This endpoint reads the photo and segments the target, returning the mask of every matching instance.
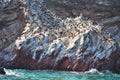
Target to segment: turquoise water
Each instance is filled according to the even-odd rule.
[[[7,74],[5,75],[0,75],[0,80],[120,80],[120,75],[116,74],[102,74],[98,75],[92,74],[87,74],[75,72],[71,72],[57,71],[50,71],[42,70],[44,71],[38,70],[33,70],[35,71],[27,70],[23,70],[17,69],[19,70],[15,69],[17,70],[10,70],[8,69],[6,70]]]

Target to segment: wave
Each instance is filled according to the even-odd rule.
[[[15,71],[16,70],[5,69],[6,75],[10,76],[23,77],[22,73]]]

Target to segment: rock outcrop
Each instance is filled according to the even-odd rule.
[[[3,69],[5,68],[0,68],[0,74],[6,74],[5,70]]]
[[[16,14],[17,14],[15,20],[18,20],[15,22],[15,21],[11,19],[14,17],[8,16],[7,19],[10,17],[10,18],[10,22],[6,22],[6,24],[8,24],[13,21],[14,23],[11,23],[11,25],[16,24],[9,29],[6,29],[11,26],[5,26],[4,19],[6,20],[5,18],[1,19],[0,24],[2,24],[1,28],[0,30],[1,30],[3,34],[1,39],[0,40],[4,39],[5,34],[2,30],[7,30],[16,31],[13,35],[11,31],[11,33],[8,33],[11,37],[7,37],[8,39],[5,43],[9,43],[4,46],[2,44],[5,44],[2,42],[1,46],[2,46],[0,52],[0,60],[1,58],[0,64],[5,67],[10,68],[14,68],[35,69],[45,69],[64,70],[83,71],[87,71],[92,68],[95,68],[99,70],[109,70],[113,72],[120,73],[120,45],[119,40],[120,42],[120,37],[119,26],[113,28],[115,29],[111,32],[115,32],[117,34],[111,35],[114,34],[110,32],[113,27],[104,27],[101,25],[94,24],[92,23],[94,22],[89,20],[84,17],[80,16],[74,18],[70,18],[62,19],[58,17],[46,8],[44,2],[43,4],[43,0],[22,0],[13,2],[13,0],[9,0],[8,4],[8,6],[10,6],[9,4],[15,6],[15,8],[5,7],[1,9],[3,13],[7,11],[4,11],[9,8],[11,10],[10,11],[14,10]],[[102,22],[112,21],[109,19],[105,21]],[[9,39],[14,36],[14,40]],[[16,8],[16,4],[18,7],[18,4],[20,4],[18,8],[17,6]],[[19,11],[15,11],[14,9],[16,9]],[[21,16],[23,17],[18,17]]]

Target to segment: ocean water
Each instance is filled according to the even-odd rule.
[[[6,71],[6,75],[0,75],[0,80],[120,80],[120,75],[116,74],[98,74],[100,75],[96,74],[88,74],[77,72],[73,72],[57,71],[41,70],[25,70],[17,69],[13,70],[7,69]]]

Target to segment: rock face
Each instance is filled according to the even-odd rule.
[[[24,28],[25,24],[25,20],[23,11],[22,6],[20,3],[14,2],[12,0],[10,1],[5,0],[4,2],[0,2],[0,51],[5,48],[9,46],[12,42],[16,40],[18,36],[20,36]]]
[[[75,17],[80,15],[81,14],[86,17],[89,18],[89,19],[94,21],[94,23],[99,23],[102,27],[106,28],[103,30],[105,30],[111,34],[112,34],[111,36],[117,37],[119,36],[120,24],[120,1],[118,0],[59,0],[61,1],[57,0],[45,0],[46,6],[47,8],[51,10],[58,16],[62,18],[71,17]]]
[[[2,30],[4,29],[7,30],[16,31],[15,35],[9,32],[10,36],[18,37],[11,42],[7,42],[10,44],[6,44],[6,47],[3,46],[0,51],[0,64],[5,67],[9,68],[40,69],[45,69],[64,70],[83,71],[87,71],[92,68],[95,68],[99,70],[109,70],[113,72],[120,73],[120,42],[119,44],[120,38],[119,34],[120,36],[119,28],[117,25],[112,32],[112,33],[110,32],[113,27],[104,27],[101,25],[97,25],[93,24],[93,22],[89,20],[84,17],[80,16],[73,18],[71,18],[61,19],[56,16],[51,11],[47,10],[43,2],[43,0],[23,0],[12,2],[14,1],[10,0],[10,2],[8,2],[8,6],[10,4],[14,6],[20,4],[19,7],[13,8],[9,11],[14,10],[16,14],[17,13],[21,13],[16,15],[16,20],[20,23],[18,23],[11,19],[13,17],[8,16],[7,20],[10,17],[10,21],[11,21],[15,22],[10,25],[16,24],[20,26],[18,26],[18,31],[15,29],[16,25],[9,29],[6,29],[5,23],[0,23],[1,24],[3,25],[0,30],[1,30],[3,34],[2,39],[5,39],[4,36],[5,35]],[[1,9],[4,14],[4,10],[10,7],[4,7],[4,9],[2,5]],[[111,21],[109,18],[108,20],[107,20],[103,22]],[[3,18],[0,22],[4,22]],[[7,37],[9,41],[11,37]],[[13,9],[18,9],[18,11],[16,11]],[[4,1],[2,4],[5,3]],[[22,17],[18,17],[21,16],[22,14]],[[9,22],[8,20],[7,25]],[[3,42],[0,43],[4,44]],[[115,31],[116,34],[114,34]]]
[[[105,20],[105,19],[114,17],[115,16],[120,16],[119,9],[120,11],[119,5],[120,7],[120,1],[116,0],[90,0],[92,1],[88,0],[60,0],[62,1],[54,0],[45,0],[46,6],[48,8],[55,12],[57,16],[59,16],[63,18],[70,17],[72,16],[73,17],[79,16],[81,13],[85,16],[91,19],[93,19],[99,21]]]

